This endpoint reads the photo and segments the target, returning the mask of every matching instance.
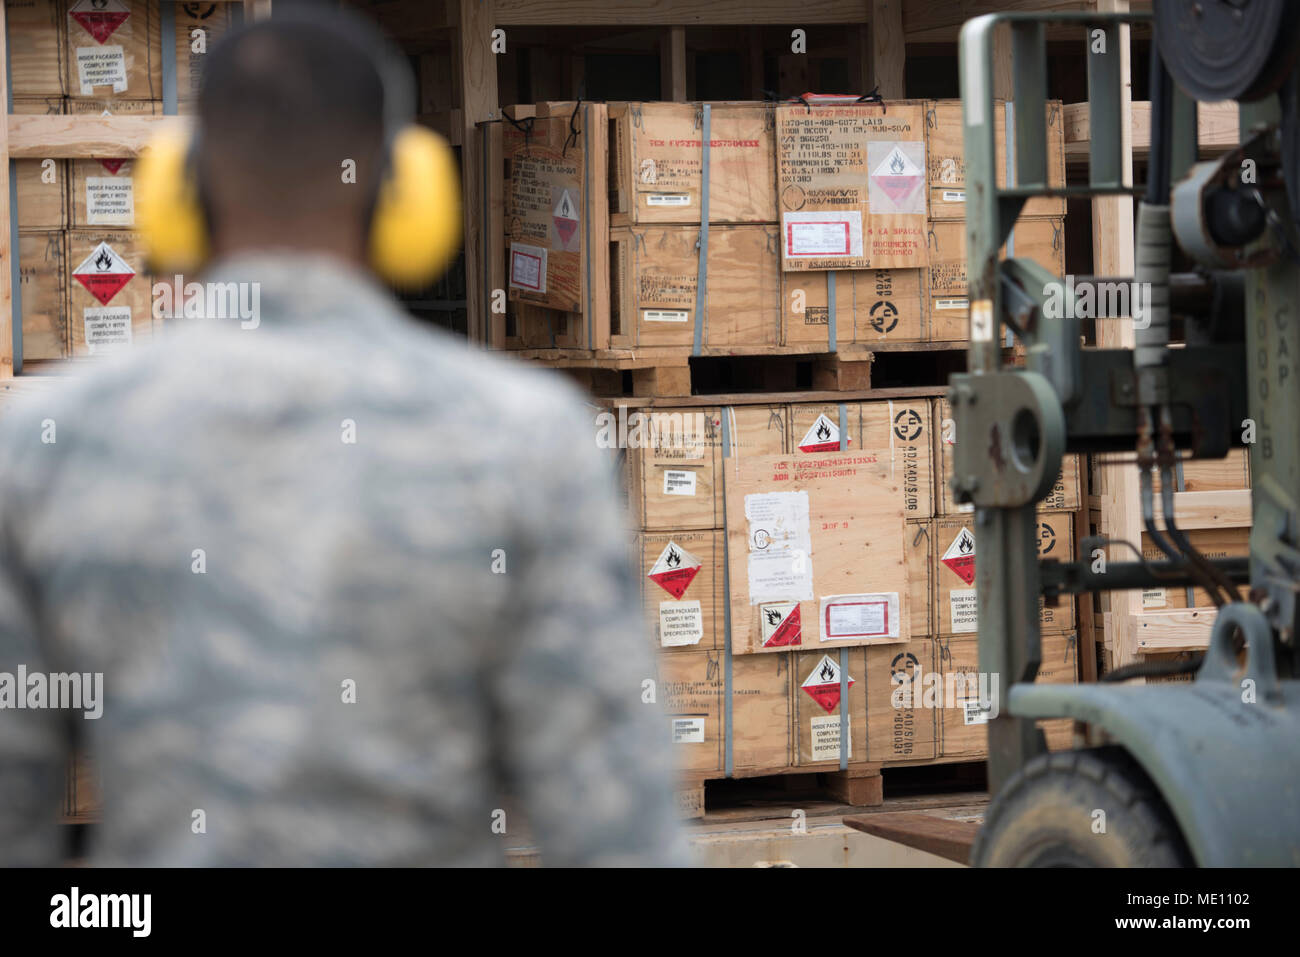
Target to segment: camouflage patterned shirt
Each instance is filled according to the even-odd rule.
[[[146,865],[486,865],[501,863],[520,808],[546,865],[682,864],[666,718],[643,700],[643,682],[654,673],[613,483],[576,390],[420,326],[369,279],[332,260],[279,257],[225,263],[213,276],[259,284],[259,324],[219,319],[172,320],[167,334],[9,412],[0,421],[0,673],[103,673],[103,714],[93,721],[72,710],[0,707],[0,863],[56,863],[63,852],[55,819],[69,750],[84,743],[102,774],[102,820],[93,831],[91,863]]]

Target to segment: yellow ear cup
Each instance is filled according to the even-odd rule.
[[[188,165],[190,142],[189,134],[178,131],[165,131],[156,135],[141,154],[134,171],[134,201],[137,225],[141,234],[150,268],[160,272],[186,272],[196,270],[204,264],[208,254],[208,235],[193,175]]]
[[[459,248],[462,229],[459,178],[455,156],[445,140],[427,128],[410,124],[399,132],[393,142],[389,175],[381,188],[371,228],[370,243],[370,261],[373,269],[385,280],[399,287],[418,288],[434,280],[444,271]]]

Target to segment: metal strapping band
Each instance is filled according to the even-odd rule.
[[[726,778],[732,777],[734,769],[734,741],[732,725],[733,706],[732,695],[732,630],[729,571],[728,536],[724,529],[723,541],[724,551],[723,577],[724,581],[723,595],[727,596],[724,602],[724,771]],[[730,454],[730,407],[720,408],[722,455],[726,459]],[[723,498],[725,502],[726,471],[723,467],[722,486]]]
[[[705,103],[702,108],[702,161],[700,215],[701,221],[698,244],[699,254],[693,353],[700,356],[702,350],[704,329],[707,315],[707,261],[709,230],[709,220],[711,113],[711,106]]]
[[[162,85],[163,114],[168,115],[176,115],[178,111],[176,45],[175,4],[171,2],[164,2],[159,5],[160,14],[162,61]]]

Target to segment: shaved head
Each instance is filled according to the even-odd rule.
[[[318,250],[364,261],[367,228],[383,173],[385,88],[375,59],[382,43],[373,25],[323,10],[314,20],[302,15],[263,21],[232,34],[216,46],[207,59],[198,110],[199,138],[198,168],[204,204],[217,257],[268,249]]]

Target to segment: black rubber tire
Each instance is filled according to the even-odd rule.
[[[1007,783],[991,804],[971,852],[971,864],[984,867],[1187,867],[1194,863],[1179,828],[1150,779],[1121,747],[1051,753],[1033,759]],[[1095,831],[1098,810],[1105,812],[1103,834]]]

